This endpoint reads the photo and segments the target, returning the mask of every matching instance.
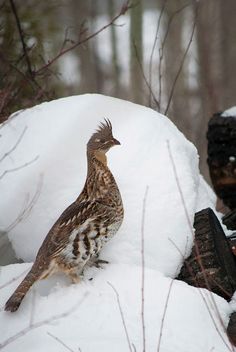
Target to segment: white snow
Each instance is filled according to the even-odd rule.
[[[36,106],[23,112],[1,128],[1,152],[3,156],[12,148],[26,127],[24,136],[13,151],[0,162],[0,226],[4,229],[11,227],[9,237],[19,257],[25,261],[32,262],[43,239],[58,216],[78,195],[84,183],[86,175],[86,142],[99,123],[106,116],[113,123],[113,134],[121,143],[121,147],[114,148],[108,154],[108,162],[120,188],[125,208],[125,219],[119,233],[109,242],[101,253],[101,257],[111,262],[104,270],[92,268],[87,270],[83,282],[73,286],[60,274],[35,285],[25,298],[18,312],[12,313],[0,312],[0,344],[29,324],[30,319],[36,322],[66,311],[79,302],[70,315],[35,329],[5,347],[6,351],[20,350],[29,351],[62,351],[66,348],[46,333],[54,334],[75,351],[80,347],[83,352],[94,351],[124,351],[129,349],[115,293],[109,283],[113,285],[118,292],[129,336],[138,351],[142,351],[141,290],[141,227],[144,195],[148,185],[144,228],[145,252],[145,307],[146,351],[157,351],[160,329],[162,333],[160,351],[227,351],[228,340],[219,319],[219,313],[226,327],[231,309],[226,301],[216,295],[189,286],[174,279],[171,291],[163,329],[161,327],[164,309],[170,285],[181,267],[184,255],[188,256],[192,245],[192,232],[188,225],[177,182],[180,186],[191,222],[196,211],[209,206],[214,208],[215,196],[200,175],[198,169],[198,156],[195,148],[167,118],[148,108],[114,98],[92,94],[61,99]],[[1,268],[0,286],[30,268],[30,264],[16,264]],[[1,289],[0,303],[2,307],[22,277]],[[31,208],[15,227],[10,226],[37,192]],[[14,169],[37,158],[29,165],[14,172],[8,172],[1,178],[4,171]],[[218,310],[217,314],[212,301],[212,297]],[[31,304],[35,297],[36,304]]]
[[[224,111],[221,115],[223,117],[230,117],[228,116],[232,117],[236,117],[236,106],[234,106]]]

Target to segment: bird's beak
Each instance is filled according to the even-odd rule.
[[[117,139],[113,138],[113,141],[114,145],[121,145],[121,144]]]

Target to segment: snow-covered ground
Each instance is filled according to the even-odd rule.
[[[9,237],[18,256],[27,262],[32,262],[43,239],[61,212],[78,196],[86,178],[86,142],[105,116],[113,123],[113,135],[121,142],[121,146],[111,150],[108,155],[108,162],[120,188],[125,208],[125,220],[117,235],[106,246],[100,256],[111,263],[103,269],[88,268],[82,283],[72,286],[61,274],[36,284],[24,300],[18,312],[14,313],[0,312],[0,344],[26,327],[46,319],[51,321],[24,334],[4,347],[6,351],[65,351],[62,342],[75,351],[80,347],[83,352],[94,351],[131,351],[126,335],[119,308],[116,293],[110,284],[117,290],[128,334],[137,351],[142,351],[143,336],[141,309],[141,231],[144,197],[147,187],[144,228],[145,263],[144,310],[146,351],[156,351],[162,333],[159,351],[219,351],[228,351],[229,344],[219,317],[226,326],[231,309],[228,303],[223,299],[173,279],[180,268],[184,257],[189,254],[192,244],[192,232],[189,227],[177,182],[179,182],[191,222],[196,211],[209,206],[214,208],[215,200],[213,193],[199,174],[197,151],[167,118],[148,108],[114,98],[90,94],[56,100],[24,111],[1,128],[0,183],[0,225],[2,230],[10,229]],[[5,285],[1,290],[0,303],[2,307],[22,278],[17,276],[30,268],[30,263],[8,265],[1,268],[0,285]],[[166,313],[163,319],[168,292],[170,292]],[[54,318],[64,312],[71,313],[56,319]],[[19,277],[5,287],[6,281]]]

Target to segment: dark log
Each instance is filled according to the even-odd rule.
[[[223,297],[229,301],[236,290],[236,261],[220,223],[213,211],[209,208],[208,208],[196,213],[194,222],[195,234],[195,239],[193,249],[190,257],[186,259],[179,275],[178,278],[196,287],[208,288],[213,292]]]
[[[227,333],[230,341],[231,341],[232,344],[236,346],[236,312],[235,312],[231,315],[230,319],[227,329]]]
[[[230,212],[225,215],[224,216],[222,219],[224,226],[225,224],[227,228],[231,230],[236,230],[236,209]]]
[[[213,115],[208,125],[207,140],[208,138],[208,157],[207,161],[209,166],[210,175],[214,189],[218,197],[223,200],[224,204],[228,206],[231,210],[236,208],[236,117],[232,116],[224,116],[221,112]]]

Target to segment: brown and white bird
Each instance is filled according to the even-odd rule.
[[[38,280],[43,279],[58,271],[64,272],[70,276],[73,282],[78,282],[85,266],[98,261],[98,255],[101,249],[106,242],[116,234],[123,220],[124,213],[121,196],[118,187],[112,174],[107,165],[106,152],[112,147],[121,143],[113,137],[111,121],[105,119],[87,143],[87,176],[83,190],[77,199],[64,211],[48,233],[37,254],[34,264],[29,272],[6,303],[5,310],[13,312],[17,310],[27,292],[34,283]]]

